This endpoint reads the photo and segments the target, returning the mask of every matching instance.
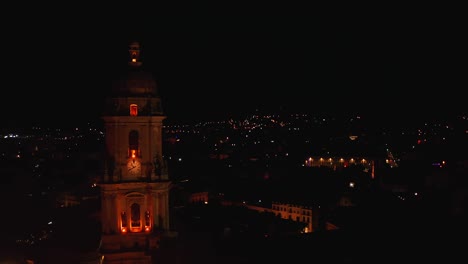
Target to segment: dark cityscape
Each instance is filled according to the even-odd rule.
[[[94,24],[71,25],[72,18],[62,18],[68,30],[59,35],[53,30],[36,31],[49,23],[41,21],[27,29],[9,48],[5,84],[15,84],[3,95],[0,135],[0,174],[3,178],[1,197],[3,212],[0,222],[4,228],[0,236],[0,264],[102,263],[106,264],[199,263],[252,263],[318,261],[332,263],[459,262],[466,257],[463,240],[467,234],[468,112],[460,90],[464,82],[457,64],[461,59],[458,17],[445,15],[443,22],[430,16],[387,12],[353,18],[341,10],[333,16],[322,14],[273,19],[269,17],[218,18],[218,22],[199,20],[186,24],[173,17],[156,16],[152,19],[116,20],[111,16],[107,25],[90,16]],[[42,41],[33,40],[33,36],[41,36]]]

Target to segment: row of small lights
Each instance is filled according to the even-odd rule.
[[[312,158],[310,158],[306,160],[305,161],[306,164],[311,164],[309,163],[314,162],[314,159]],[[355,161],[354,158],[352,158],[348,161],[352,163],[356,162]],[[327,162],[333,162],[333,159],[332,158],[328,158]],[[361,163],[363,163],[367,162],[367,160],[362,158]],[[326,160],[324,158],[320,158],[319,161],[322,162]],[[342,157],[341,159],[340,157],[339,162],[343,162],[345,161]]]

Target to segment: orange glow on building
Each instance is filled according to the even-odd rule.
[[[136,158],[136,150],[131,150],[131,156],[133,159]]]
[[[130,116],[137,116],[138,114],[138,106],[135,104],[131,104],[130,107]]]
[[[310,157],[306,159],[304,165],[308,167],[319,167],[324,166],[331,167],[335,170],[339,168],[345,168],[351,165],[356,164],[356,160],[365,167],[367,171],[370,171],[371,177],[374,178],[375,166],[375,161],[372,159],[361,158],[355,157],[330,157],[326,158],[322,157]],[[389,163],[388,159],[386,162]]]
[[[151,212],[147,211],[145,213],[145,231],[148,232],[151,230],[151,220],[150,213]]]

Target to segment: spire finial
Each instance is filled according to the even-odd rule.
[[[139,42],[135,42],[137,41],[133,42],[129,45],[130,60],[129,63],[130,66],[137,67],[141,66],[142,62],[140,60],[140,46]]]

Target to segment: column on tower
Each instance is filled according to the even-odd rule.
[[[169,207],[168,196],[169,194],[167,190],[166,190],[163,195],[164,213],[164,218],[163,216],[164,222],[164,230],[169,230]]]
[[[105,193],[102,194],[101,207],[101,214],[103,233],[107,234],[110,233],[108,222],[109,222],[109,195]]]
[[[160,226],[160,195],[159,191],[153,191],[152,195],[153,205],[153,226],[159,228]]]
[[[146,201],[145,218],[144,223],[145,221],[145,231],[149,231],[154,229],[154,224],[151,219],[154,217],[153,202],[152,196],[151,193],[151,189],[148,189],[147,193],[146,194]],[[149,213],[149,220],[150,222],[148,224],[148,218],[147,220],[148,215]]]
[[[119,194],[116,194],[115,202],[115,206],[114,207],[116,211],[114,215],[116,217],[114,217],[112,225],[116,226],[115,227],[116,232],[122,232],[122,212],[125,212],[126,216],[128,216],[128,212],[126,212],[125,204],[126,198],[125,200],[125,195],[121,193],[117,193]]]
[[[119,220],[117,216],[121,216],[120,215],[118,212],[117,198],[117,194],[113,193],[111,194],[110,205],[111,203],[110,210],[111,208],[109,216],[111,217],[110,221],[108,225],[111,233],[115,233],[119,232],[118,228],[118,220]]]

